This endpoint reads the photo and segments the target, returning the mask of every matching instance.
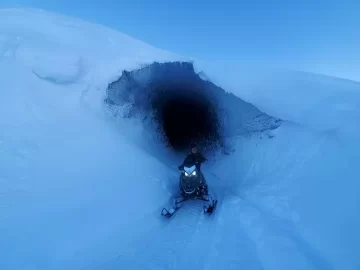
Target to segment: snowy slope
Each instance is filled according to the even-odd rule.
[[[167,163],[162,163],[141,148],[142,128],[137,121],[115,121],[104,112],[103,101],[107,85],[121,75],[122,70],[135,68],[148,63],[188,59],[155,48],[110,29],[39,10],[0,10],[0,192],[0,269],[294,269],[358,269],[360,265],[359,174],[356,166],[360,159],[359,149],[360,87],[358,83],[306,73],[244,69],[226,69],[196,60],[195,67],[216,84],[244,99],[269,114],[287,120],[282,126],[273,132],[273,139],[258,136],[233,138],[237,150],[231,155],[217,158],[217,162],[203,165],[209,184],[221,202],[215,216],[209,219],[201,214],[201,204],[188,204],[172,221],[164,221],[159,215],[162,206],[167,202],[171,185],[176,184],[177,172],[171,168],[180,161],[169,155]],[[133,134],[133,140],[128,139],[128,134]]]
[[[129,63],[135,65],[147,60],[151,55],[144,44],[100,27],[96,32],[91,25],[85,25],[81,22],[61,18],[39,11],[3,10],[0,14],[1,60],[0,113],[0,168],[1,198],[0,269],[78,269],[97,258],[92,255],[105,252],[104,245],[98,246],[105,238],[117,239],[130,236],[129,229],[139,216],[131,212],[140,205],[145,214],[154,211],[153,206],[167,199],[168,194],[163,190],[161,180],[171,175],[163,165],[122,140],[121,131],[105,120],[100,108],[103,94],[100,90],[105,88],[110,76],[115,76]],[[154,204],[138,205],[129,193],[135,189],[137,194]],[[169,54],[154,50],[155,55],[166,58]],[[138,53],[136,62],[133,57],[129,59],[134,53]]]

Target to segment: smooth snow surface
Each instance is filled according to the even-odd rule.
[[[103,102],[107,85],[119,77],[124,69],[130,70],[154,62],[175,61],[188,59],[155,48],[117,32],[100,26],[42,11],[6,9],[0,12],[0,270],[32,269],[102,269],[293,269],[321,269],[360,270],[360,202],[359,151],[360,87],[358,83],[317,75],[292,72],[226,69],[201,62],[194,63],[198,71],[203,71],[213,82],[269,114],[287,120],[268,137],[261,134],[232,138],[235,151],[227,156],[217,155],[216,160],[202,166],[211,191],[219,200],[218,210],[212,217],[202,215],[203,202],[189,202],[170,221],[159,216],[178,181],[177,167],[183,158],[168,154],[167,163],[155,158],[142,148],[144,130],[139,121],[115,119],[105,112]],[[167,152],[154,142],[153,151]]]

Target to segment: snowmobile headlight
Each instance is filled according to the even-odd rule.
[[[194,176],[196,176],[196,171],[193,171],[191,175]]]
[[[185,170],[185,176],[189,176],[189,175]]]

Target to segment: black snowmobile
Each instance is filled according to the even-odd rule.
[[[179,209],[183,202],[190,200],[200,200],[210,202],[209,206],[204,206],[204,212],[209,214],[213,213],[217,203],[217,200],[213,200],[211,196],[208,193],[208,187],[204,176],[201,171],[197,169],[196,165],[192,163],[188,163],[181,168],[182,172],[180,175],[179,184],[180,196],[174,199],[173,206],[170,210],[163,208],[162,213],[163,216],[171,216]]]
[[[201,171],[198,170],[195,165],[191,164],[187,165],[189,166],[184,166],[183,171],[180,176],[179,187],[181,196],[185,198],[190,198],[203,197],[203,196],[208,194],[207,185],[204,177]]]

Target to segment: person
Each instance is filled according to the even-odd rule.
[[[180,171],[181,170],[183,169],[185,164],[189,164],[190,163],[195,164],[196,168],[200,171],[201,171],[201,164],[207,160],[200,152],[198,152],[197,146],[196,144],[192,144],[191,147],[191,151],[186,157],[184,160],[184,162],[178,167]]]
[[[208,192],[208,186],[204,177],[201,171],[201,164],[208,160],[199,152],[198,151],[197,146],[196,144],[192,144],[191,147],[191,151],[186,157],[184,160],[184,161],[179,167],[178,166],[179,170],[184,170],[185,163],[186,164],[195,164],[195,165],[197,169],[200,173],[202,178],[202,189],[205,195],[206,194],[207,196]]]

